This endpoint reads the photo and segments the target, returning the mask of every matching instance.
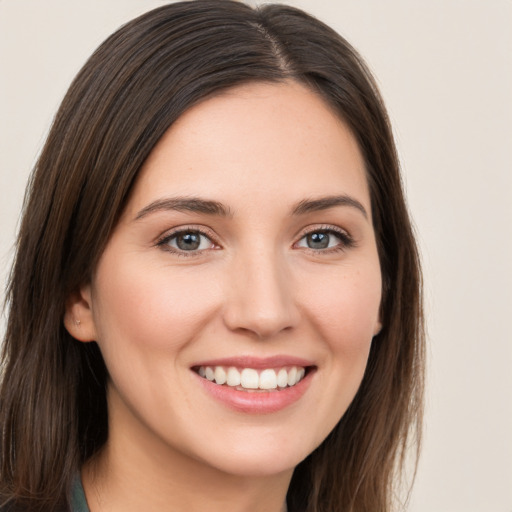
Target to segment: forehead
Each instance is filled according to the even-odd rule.
[[[369,201],[364,162],[355,138],[342,120],[322,98],[303,85],[293,82],[275,84],[253,83],[233,88],[201,102],[184,113],[168,130],[153,150],[143,167],[137,180],[130,209],[143,207],[143,202],[165,194],[204,196],[227,201],[259,201],[262,207],[271,196],[295,202],[305,197],[339,193],[356,195],[369,211]]]

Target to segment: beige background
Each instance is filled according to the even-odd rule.
[[[425,270],[430,359],[425,448],[409,510],[413,512],[512,512],[512,339],[510,323],[512,307],[512,0],[384,0],[301,0],[292,2],[331,24],[360,50],[377,76],[390,111],[403,164],[405,184],[421,244]],[[40,149],[52,117],[68,85],[91,51],[121,23],[148,9],[167,2],[152,0],[0,0],[0,284],[7,272],[26,179]]]

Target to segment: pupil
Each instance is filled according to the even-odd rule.
[[[188,251],[198,249],[200,245],[200,234],[189,232],[191,233],[186,233],[178,236],[177,241],[177,246],[182,250]]]
[[[319,232],[308,235],[307,239],[308,247],[315,249],[323,249],[328,247],[329,243],[329,235],[326,233]]]

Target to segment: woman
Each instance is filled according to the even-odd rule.
[[[401,188],[397,158],[385,110],[370,73],[348,43],[322,23],[293,8],[275,5],[254,9],[237,2],[200,0],[161,7],[123,26],[96,51],[73,82],[61,106],[30,183],[8,294],[10,310],[3,351],[1,485],[2,504],[9,510],[151,510],[382,511],[389,509],[412,429],[419,443],[423,357],[419,263]]]

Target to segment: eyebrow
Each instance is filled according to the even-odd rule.
[[[315,199],[309,199],[301,201],[293,208],[293,215],[302,215],[308,213],[324,210],[339,206],[346,206],[355,208],[361,212],[366,219],[368,219],[368,213],[362,204],[356,199],[347,195],[338,195],[334,196],[328,196]]]
[[[184,211],[224,217],[229,217],[233,215],[230,209],[218,201],[204,199],[196,197],[175,197],[171,198],[165,198],[154,201],[138,212],[135,219],[137,221],[152,213],[162,211]],[[337,195],[335,196],[328,196],[315,199],[305,199],[296,204],[292,209],[292,215],[302,215],[313,212],[321,211],[340,206],[346,206],[355,208],[361,212],[366,219],[368,219],[368,215],[366,210],[360,202],[354,198],[347,195]]]
[[[159,199],[151,203],[138,212],[134,220],[139,220],[152,213],[160,211],[167,211],[171,210],[178,211],[184,211],[227,217],[232,215],[229,208],[228,208],[219,202],[195,197],[176,197],[172,198]]]

